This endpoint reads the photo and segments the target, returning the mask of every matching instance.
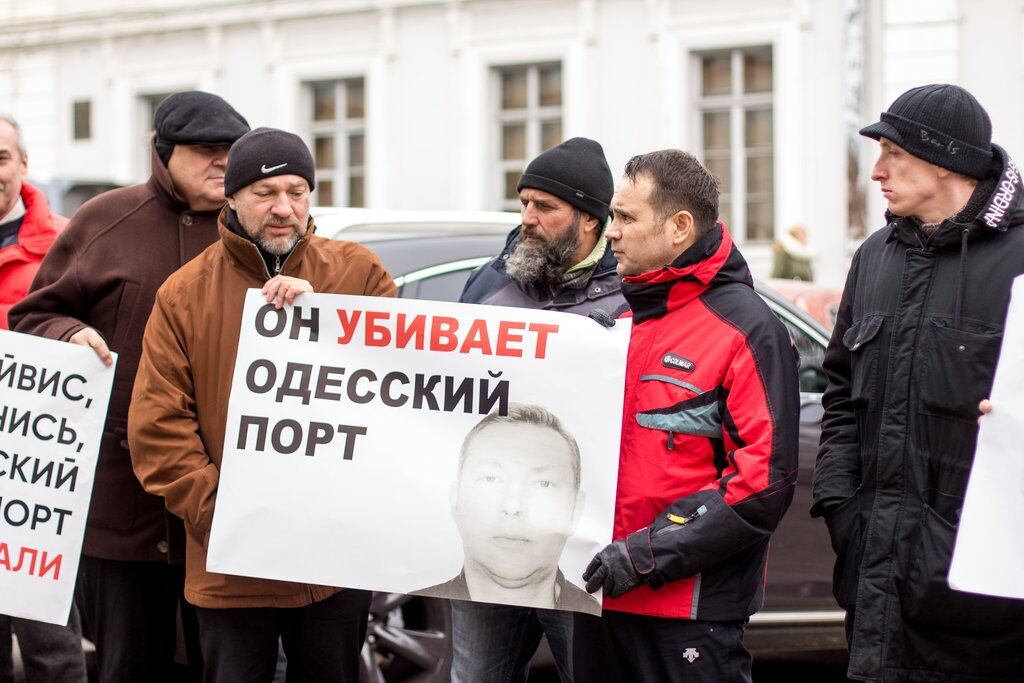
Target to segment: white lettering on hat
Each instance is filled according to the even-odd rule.
[[[951,155],[955,155],[959,151],[959,147],[955,145],[953,140],[951,140],[945,144],[938,139],[930,136],[926,130],[920,128],[921,141],[929,143],[936,147],[943,148]]]
[[[284,167],[288,165],[287,162],[271,167],[267,167],[265,164],[261,166],[261,172],[265,174],[269,173],[276,170]]]

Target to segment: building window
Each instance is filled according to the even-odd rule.
[[[81,100],[72,102],[73,112],[73,129],[72,134],[73,140],[87,140],[91,139],[91,100]]]
[[[699,131],[699,144],[705,165],[721,182],[720,216],[738,237],[750,242],[767,242],[774,238],[773,68],[771,47],[756,47],[709,52],[696,55],[697,91],[696,105]]]
[[[497,107],[497,177],[499,209],[519,210],[520,206],[516,186],[528,162],[545,150],[562,142],[563,94],[561,63],[540,64],[499,67],[494,70]]]
[[[339,206],[362,207],[366,205],[366,145],[365,78],[354,78],[312,82],[307,84],[309,108],[309,130],[315,163],[317,186],[312,200],[319,206],[335,205]]]

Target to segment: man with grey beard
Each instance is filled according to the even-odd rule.
[[[504,251],[472,274],[459,301],[465,302],[564,311],[610,320],[625,306],[615,260],[604,234],[615,183],[600,143],[578,136],[551,148],[529,163],[518,184],[522,223],[510,233]],[[572,612],[453,600],[452,605],[453,627],[452,681],[526,681],[529,663],[542,637],[546,635],[562,682],[572,681]]]
[[[287,659],[288,681],[356,681],[371,597],[368,591],[214,573],[207,569],[206,557],[218,491],[227,413],[246,290],[261,287],[266,300],[280,306],[310,292],[393,297],[396,287],[376,256],[358,243],[316,237],[309,207],[315,180],[313,155],[298,136],[278,129],[259,128],[240,137],[230,150],[224,175],[224,190],[228,203],[218,218],[220,240],[168,278],[158,292],[148,321],[128,419],[128,437],[134,472],[147,492],[162,497],[169,511],[183,520],[186,533],[185,597],[196,609],[206,683],[273,680],[280,641]]]

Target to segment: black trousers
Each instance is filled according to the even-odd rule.
[[[17,635],[25,679],[31,683],[87,683],[86,664],[82,647],[79,613],[73,604],[68,625],[63,626],[7,616],[0,616],[0,683],[15,683],[13,663],[12,635]]]
[[[578,683],[597,683],[617,681],[634,681],[641,683],[707,682],[712,683],[750,683],[752,658],[742,642],[746,621],[722,622],[696,621],[652,617],[608,610],[600,617],[574,612],[573,652],[574,656],[574,680]]]
[[[347,588],[327,599],[300,608],[242,608],[220,609],[197,608],[200,636],[205,665],[204,680],[210,683],[270,683],[274,677],[280,638],[287,660],[287,682],[357,683],[360,653],[366,634],[371,592]]]
[[[104,683],[151,681],[158,683],[174,680],[174,658],[177,640],[177,614],[180,606],[188,666],[193,681],[199,682],[202,670],[195,610],[183,598],[184,566],[158,562],[142,562],[107,560],[82,555],[80,562],[76,598],[81,614],[83,632],[95,643],[99,682]]]

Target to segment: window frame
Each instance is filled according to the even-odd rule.
[[[368,79],[365,73],[334,77],[312,78],[302,82],[304,109],[303,113],[307,136],[307,143],[316,160],[316,138],[329,136],[333,139],[334,167],[314,167],[318,186],[313,192],[312,201],[315,205],[364,208],[368,206],[368,114]],[[329,84],[334,87],[335,117],[329,120],[315,120],[315,87]],[[361,80],[363,92],[363,109],[361,117],[348,117],[348,85]],[[361,134],[363,138],[363,156],[361,166],[350,165],[350,139],[353,134]],[[361,204],[351,204],[351,182],[354,177],[361,177],[363,183]],[[324,182],[331,183],[333,197],[329,205],[320,201],[319,191]]]
[[[90,98],[81,98],[72,100],[71,105],[71,124],[72,122],[71,138],[73,142],[83,142],[92,140],[93,124],[92,126],[93,100]],[[84,130],[79,126],[79,122],[80,107],[84,109]]]
[[[519,211],[521,207],[518,198],[510,198],[505,196],[505,176],[510,172],[522,173],[529,162],[544,151],[542,125],[557,119],[561,130],[559,142],[565,137],[565,113],[566,107],[565,64],[563,59],[547,59],[530,62],[495,64],[490,67],[491,78],[492,126],[494,136],[492,168],[496,178],[494,182],[496,200],[494,204],[495,210],[508,211]],[[526,93],[527,97],[526,107],[506,110],[502,105],[502,80],[505,73],[525,69],[527,77]],[[525,125],[525,157],[521,159],[505,159],[503,148],[503,130],[505,125],[520,123]],[[557,66],[559,71],[560,103],[556,106],[543,106],[540,102],[541,86],[540,74],[543,69]]]
[[[778,155],[777,142],[777,93],[779,85],[777,70],[778,58],[776,46],[769,42],[726,47],[709,48],[691,51],[692,80],[694,84],[693,109],[695,116],[695,139],[693,147],[698,150],[701,161],[706,164],[708,160],[704,145],[705,125],[705,114],[727,112],[729,116],[729,128],[730,192],[721,192],[720,205],[729,207],[729,227],[737,241],[749,244],[769,244],[775,239],[778,190],[776,167]],[[744,93],[744,56],[757,53],[769,55],[771,62],[772,84],[770,91],[756,93]],[[718,95],[705,95],[703,66],[705,58],[728,54],[730,59],[730,93]],[[748,147],[746,140],[746,112],[768,109],[771,113],[771,146]],[[747,193],[748,185],[747,161],[767,153],[770,159],[771,184],[769,192]],[[748,228],[748,202],[770,200],[771,229],[768,235],[756,239],[750,236]]]

